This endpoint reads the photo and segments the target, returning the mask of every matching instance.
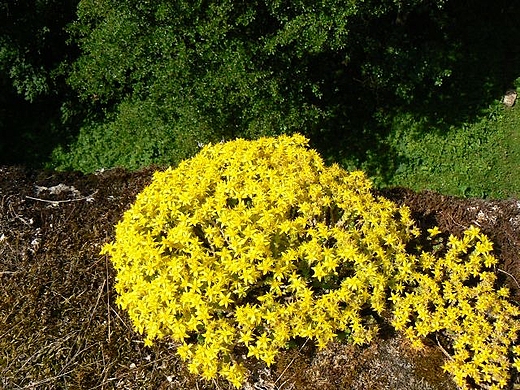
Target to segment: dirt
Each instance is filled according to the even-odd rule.
[[[512,199],[504,200],[463,199],[426,191],[418,193],[406,189],[398,188],[381,192],[384,196],[399,204],[406,204],[412,211],[412,215],[422,230],[436,226],[442,231],[459,237],[465,229],[473,225],[479,227],[483,233],[487,235],[494,244],[494,255],[499,259],[498,270],[499,274],[511,290],[516,300],[520,300],[519,290],[520,272],[520,200]]]
[[[27,170],[21,167],[0,167],[0,389],[229,389],[224,381],[205,381],[187,373],[185,365],[175,357],[173,344],[165,340],[146,348],[139,334],[135,333],[127,316],[116,306],[113,288],[115,273],[106,257],[98,255],[102,245],[113,238],[114,226],[139,193],[151,180],[155,167],[132,173],[118,169],[88,175]],[[300,389],[329,390],[336,389],[449,390],[457,388],[441,367],[445,357],[435,342],[420,351],[413,350],[404,338],[388,329],[369,345],[358,346],[337,342],[320,352],[307,342],[281,353],[276,364],[268,368],[259,363],[249,362],[252,376],[243,389]],[[397,203],[407,205],[422,230],[436,226],[446,233],[460,235],[469,225],[476,225],[494,241],[494,252],[499,260],[497,271],[501,278],[513,291],[512,299],[520,302],[520,249],[520,201],[515,199],[498,201],[456,198],[429,192],[418,193],[398,188],[379,193]]]

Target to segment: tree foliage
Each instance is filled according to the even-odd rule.
[[[88,171],[118,165],[135,168],[152,163],[173,164],[194,154],[201,143],[301,132],[327,157],[351,168],[361,168],[379,176],[390,176],[400,164],[398,154],[386,140],[394,116],[405,114],[448,129],[469,122],[502,93],[517,76],[520,63],[518,20],[520,9],[506,0],[472,2],[470,8],[464,0],[323,0],[318,2],[305,0],[201,1],[74,0],[5,1],[0,1],[0,129],[4,135],[0,143],[1,162],[45,162],[54,150],[51,166]]]
[[[316,141],[334,143],[357,128],[356,124],[370,116],[380,99],[389,97],[405,100],[413,99],[417,91],[440,83],[448,74],[449,57],[438,55],[437,47],[443,40],[443,1],[416,0],[404,3],[396,1],[262,1],[238,2],[229,0],[211,1],[158,1],[152,3],[139,1],[81,0],[78,9],[78,19],[70,29],[83,53],[74,65],[68,81],[84,101],[100,113],[93,125],[83,126],[78,143],[89,144],[92,137],[97,139],[99,148],[89,153],[97,156],[97,163],[85,161],[81,168],[87,170],[96,164],[111,165],[121,164],[127,154],[126,148],[117,153],[110,146],[112,134],[138,144],[141,136],[161,128],[155,141],[169,144],[168,150],[176,150],[175,156],[158,155],[158,160],[175,162],[194,153],[198,143],[243,137],[249,138],[302,131]],[[419,33],[418,24],[424,27],[424,21],[429,22],[424,34]],[[153,111],[154,119],[146,118]]]
[[[33,101],[40,96],[57,91],[54,74],[62,60],[67,49],[66,42],[67,35],[63,27],[72,20],[75,11],[74,2],[65,3],[58,0],[45,0],[36,2],[20,1],[0,2],[0,65],[3,74],[7,77],[17,93],[29,101]]]
[[[75,57],[78,52],[68,42],[68,34],[64,29],[74,18],[77,1],[45,0],[34,1],[17,0],[0,2],[0,131],[2,135],[0,142],[0,162],[20,162],[31,163],[36,160],[44,158],[41,154],[49,153],[55,143],[70,130],[61,126],[60,111],[61,104],[67,99],[70,91],[65,82],[65,65]]]

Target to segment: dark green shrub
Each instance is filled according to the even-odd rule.
[[[127,127],[127,109],[142,117],[132,131],[143,134],[144,142],[153,143],[179,136],[181,132],[192,141],[186,145],[174,139],[176,153],[168,155],[169,150],[160,151],[155,160],[177,163],[182,157],[193,154],[192,142],[217,142],[241,137],[248,139],[302,131],[321,147],[336,146],[352,132],[360,132],[384,97],[412,100],[416,90],[431,87],[447,74],[445,57],[431,41],[421,42],[422,35],[415,31],[413,25],[404,23],[403,14],[416,21],[430,20],[429,31],[442,23],[438,6],[424,0],[397,5],[395,1],[351,3],[334,0],[322,2],[273,2],[255,1],[243,3],[227,0],[209,2],[167,1],[148,3],[131,0],[121,2],[82,0],[78,9],[78,21],[70,28],[83,53],[75,64],[68,80],[87,106],[103,118],[94,117],[94,125],[87,122],[82,132],[85,139],[103,137],[106,128],[123,129]],[[77,167],[75,155],[83,154],[84,142],[71,145],[71,167]],[[154,111],[141,108],[155,106],[164,124],[156,129],[156,118],[150,118]],[[107,161],[117,165],[127,165],[125,158]],[[127,132],[118,130],[115,134],[123,137]]]

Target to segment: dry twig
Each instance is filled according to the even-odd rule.
[[[90,195],[79,198],[70,199],[62,200],[52,200],[44,199],[28,196],[24,197],[27,199],[53,204],[51,205],[57,205],[63,203],[67,203],[79,201],[86,200],[88,201],[93,199],[93,196],[99,191],[97,190],[90,194]]]

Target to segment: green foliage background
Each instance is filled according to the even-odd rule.
[[[71,98],[71,90],[66,83],[67,64],[77,56],[78,52],[74,44],[69,44],[68,34],[64,29],[75,17],[77,1],[41,0],[37,1],[0,1],[0,163],[5,164],[20,163],[32,165],[39,165],[49,159],[49,155],[56,144],[69,142],[74,139],[74,130],[69,123],[63,123],[61,119],[61,109],[66,107],[65,103]]]
[[[71,29],[82,50],[82,55],[74,65],[69,81],[85,102],[96,105],[104,114],[91,126],[82,127],[77,145],[72,146],[72,156],[77,150],[97,160],[82,163],[78,168],[90,170],[100,165],[125,165],[128,150],[123,146],[116,155],[110,145],[116,137],[132,141],[132,134],[157,133],[156,139],[165,138],[177,153],[165,156],[158,152],[158,161],[167,160],[174,163],[195,153],[197,143],[242,137],[249,138],[302,131],[323,148],[332,147],[358,129],[360,123],[371,116],[379,95],[386,94],[409,100],[419,84],[432,85],[446,73],[446,60],[434,51],[434,47],[409,30],[414,28],[396,20],[402,15],[414,12],[418,18],[427,18],[440,27],[443,18],[442,3],[431,4],[418,0],[405,6],[390,2],[341,2],[334,0],[319,3],[291,1],[238,3],[233,1],[203,2],[161,2],[152,6],[136,1],[126,1],[117,3],[80,1],[78,19]],[[63,167],[78,167],[71,164],[66,154],[61,160]],[[84,153],[84,143],[96,145],[90,153]],[[148,107],[154,107],[154,121],[143,117],[149,115]],[[397,71],[404,64],[411,72]],[[389,42],[380,41],[388,36]]]
[[[520,57],[519,8],[506,0],[465,2],[461,0],[417,0],[405,2],[390,0],[338,1],[189,1],[83,0],[72,2],[44,0],[32,3],[26,1],[0,2],[0,81],[2,85],[0,119],[0,163],[19,163],[88,172],[117,165],[133,169],[152,164],[173,165],[199,151],[199,145],[242,137],[248,139],[297,132],[303,133],[328,160],[340,162],[346,168],[364,168],[379,186],[396,184],[473,196],[509,196],[517,194],[520,182],[506,188],[479,189],[475,185],[480,179],[463,172],[459,184],[448,186],[416,180],[416,170],[434,170],[445,180],[446,173],[436,168],[443,163],[428,155],[431,146],[417,141],[436,135],[437,142],[468,143],[467,129],[481,139],[483,129],[493,129],[505,114],[497,102],[519,75]],[[512,154],[520,141],[509,142],[512,126],[508,126],[489,157],[502,174],[519,160],[503,163],[497,155]],[[471,164],[473,154],[461,156]],[[444,158],[458,160],[444,151]]]

